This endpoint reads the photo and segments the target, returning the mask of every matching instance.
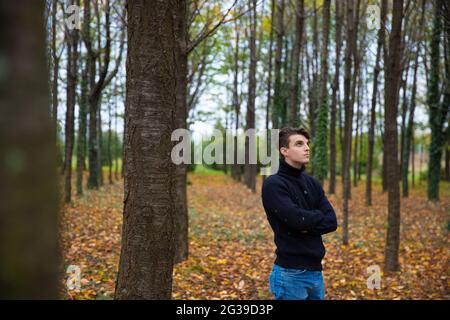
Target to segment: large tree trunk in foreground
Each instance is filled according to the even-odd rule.
[[[180,128],[187,129],[187,117],[188,113],[187,98],[188,57],[187,48],[188,43],[187,18],[187,9],[186,0],[178,0],[178,5],[179,9],[177,13],[176,30],[178,37],[178,60],[177,83],[177,93],[176,97],[177,101],[176,114],[176,128]],[[188,219],[187,196],[187,164],[181,164],[175,166],[175,183],[174,202],[176,210],[175,231],[176,242],[175,249],[174,263],[178,263],[184,261],[188,258]]]
[[[122,233],[122,247],[115,295],[115,299],[171,299],[175,235],[174,234],[175,213],[174,196],[175,169],[170,157],[172,147],[171,134],[175,128],[176,90],[176,35],[174,26],[178,7],[178,1],[130,0],[127,7],[128,13],[128,45],[125,118],[126,124],[126,135],[124,144],[126,168],[125,172],[124,219]]]
[[[0,169],[0,193],[2,197],[0,204],[0,299],[56,299],[58,295],[58,282],[57,205],[57,182],[54,126],[50,117],[50,106],[44,25],[44,1],[36,1],[20,5],[14,1],[0,0],[0,37],[2,60],[7,68],[3,68],[4,75],[0,77],[0,158],[2,162]]]

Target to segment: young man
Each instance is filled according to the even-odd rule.
[[[269,222],[274,232],[274,238],[276,246],[276,257],[269,280],[270,288],[276,299],[284,300],[303,299],[324,299],[325,295],[321,261],[325,254],[325,250],[321,235],[337,230],[337,222],[334,210],[327,198],[319,181],[304,172],[305,166],[310,161],[309,135],[305,129],[285,128],[280,131],[279,137],[280,166],[277,173],[268,177],[264,182],[262,188],[262,201]]]

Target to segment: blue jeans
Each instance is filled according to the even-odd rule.
[[[276,300],[323,300],[325,296],[325,288],[321,271],[311,271],[304,269],[287,269],[274,264],[269,278],[270,288]]]

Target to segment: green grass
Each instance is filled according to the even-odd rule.
[[[224,173],[224,172],[220,170],[216,170],[208,168],[203,165],[196,165],[194,171],[194,173],[198,174],[213,175],[223,175]]]

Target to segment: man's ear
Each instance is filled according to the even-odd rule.
[[[285,147],[281,147],[280,149],[280,153],[285,157],[287,153],[287,148]]]

